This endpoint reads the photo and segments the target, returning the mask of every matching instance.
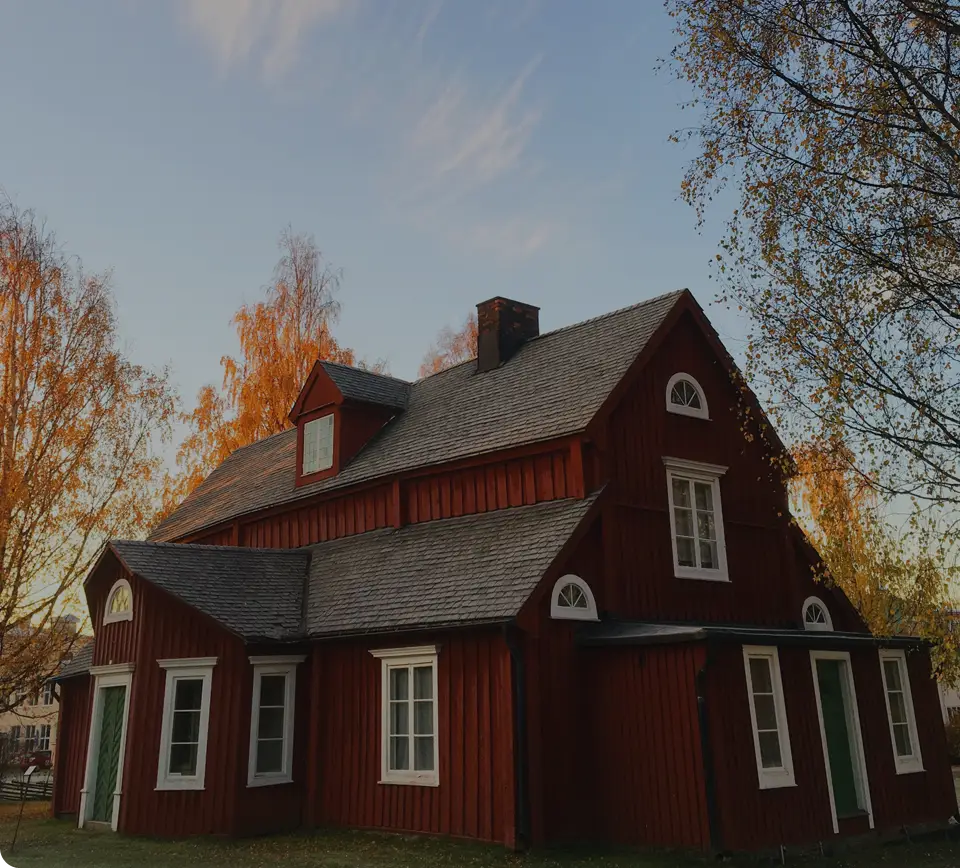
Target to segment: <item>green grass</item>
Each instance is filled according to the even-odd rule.
[[[699,868],[717,863],[705,857],[658,852],[582,853],[541,853],[519,856],[496,847],[422,837],[345,831],[335,831],[234,841],[205,838],[179,841],[160,841],[77,830],[71,823],[46,819],[46,805],[28,808],[14,853],[8,852],[17,814],[8,806],[0,808],[0,852],[14,868],[110,868],[117,865],[138,868],[185,868],[189,866],[231,866],[237,868],[399,868],[428,866],[440,868]],[[953,868],[960,863],[960,842],[941,839],[918,843],[875,846],[853,850],[837,858],[788,859],[788,864],[825,868],[908,868]],[[757,864],[751,859],[723,863],[729,867]]]

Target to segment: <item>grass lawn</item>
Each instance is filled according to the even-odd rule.
[[[137,868],[185,868],[195,866],[232,866],[236,868],[266,868],[273,865],[294,868],[410,868],[425,866],[444,868],[643,868],[703,868],[717,863],[704,857],[665,853],[616,853],[600,854],[550,853],[520,856],[505,852],[502,848],[419,837],[343,831],[230,841],[207,839],[165,842],[76,830],[71,823],[46,819],[47,805],[28,806],[14,853],[8,851],[17,815],[13,806],[0,806],[0,854],[15,868],[108,868],[122,865]],[[920,843],[879,846],[855,850],[837,858],[790,859],[788,864],[825,868],[866,868],[879,865],[894,868],[951,868],[960,864],[960,841],[939,840]],[[746,861],[722,863],[728,866],[756,864]]]

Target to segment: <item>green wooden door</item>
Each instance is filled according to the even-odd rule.
[[[103,688],[103,708],[97,761],[93,808],[91,820],[105,822],[112,822],[114,794],[116,788],[120,751],[126,688],[121,686]]]
[[[842,668],[843,662],[839,660],[817,660],[817,671],[821,703],[836,813],[839,818],[854,815],[861,811],[856,786],[851,738],[847,721],[846,706],[842,683],[843,673]]]

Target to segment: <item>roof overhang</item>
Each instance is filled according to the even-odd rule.
[[[595,624],[583,625],[577,632],[577,643],[582,646],[593,647],[670,644],[696,642],[743,644],[763,644],[784,647],[792,646],[833,650],[842,650],[865,647],[918,648],[929,644],[929,640],[912,636],[878,636],[868,633],[813,631],[790,628],[770,628],[723,624],[679,624],[656,622],[606,621]]]

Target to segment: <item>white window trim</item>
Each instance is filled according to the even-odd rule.
[[[213,670],[217,662],[217,657],[200,658],[162,659],[157,661],[158,665],[166,671],[166,677],[158,765],[156,790],[204,790],[212,678]],[[182,678],[202,679],[202,687],[197,765],[197,773],[192,776],[170,775],[169,766],[175,691],[175,681]]]
[[[816,596],[810,596],[804,601],[801,612],[801,620],[803,628],[808,631],[817,631],[828,632],[834,630],[831,613],[822,599]],[[808,623],[806,620],[806,614],[809,607],[814,604],[820,605],[825,614],[826,620],[826,624],[820,624]]]
[[[103,689],[108,687],[123,686],[125,691],[117,772],[110,825],[113,831],[117,830],[122,791],[124,764],[134,663],[126,663],[92,667],[91,674],[94,678],[94,696],[89,733],[83,787],[81,791],[78,827],[83,828],[93,810],[96,783],[97,759],[99,754],[103,709]]]
[[[261,656],[248,658],[253,666],[253,687],[252,692],[247,787],[255,787],[291,783],[293,779],[292,766],[295,724],[296,674],[298,665],[306,659],[306,655],[287,655],[283,656]],[[263,675],[286,675],[284,706],[284,723],[282,768],[280,772],[268,773],[256,773],[257,745],[259,730],[259,704],[261,679]]]
[[[785,706],[785,698],[782,684],[778,651],[776,647],[758,646],[743,646],[743,653],[747,692],[758,777],[758,783],[761,790],[796,786],[789,729]],[[781,768],[765,768],[762,762],[752,677],[750,669],[750,660],[755,658],[769,660],[770,666],[782,764]]]
[[[671,540],[675,577],[681,578],[729,582],[720,486],[720,479],[725,473],[728,467],[665,456],[662,459],[666,469]],[[717,544],[719,568],[715,570],[698,567],[681,566],[679,562],[672,483],[674,475],[684,478],[711,483],[713,487],[714,512],[717,531]]]
[[[334,413],[327,413],[304,423],[303,432],[301,476],[307,476],[327,470],[333,467],[335,428]],[[315,464],[307,465],[307,434],[309,427],[319,423],[329,427],[330,453],[329,462],[325,464],[321,462],[319,455],[319,443]]]
[[[905,652],[901,649],[880,649],[879,656],[882,682],[887,713],[891,743],[897,775],[925,772],[922,757],[912,695],[912,687],[910,681]],[[913,754],[909,757],[900,757],[897,752],[891,709],[884,665],[884,661],[897,661],[899,666],[906,710],[909,736]]]
[[[115,582],[107,596],[106,601],[103,620],[103,624],[127,621],[133,620],[133,607],[134,599],[132,589],[130,584],[126,579],[122,578]],[[110,610],[112,599],[119,588],[125,588],[128,592],[130,600],[130,608],[124,612],[112,613]]]
[[[677,372],[669,379],[666,389],[666,407],[668,412],[681,415],[709,420],[708,406],[704,391],[700,384],[692,375],[682,372]],[[681,380],[687,380],[698,392],[701,404],[701,409],[692,408],[686,406],[673,404],[671,400],[671,394],[674,386]]]
[[[859,709],[851,660],[849,652],[827,651],[814,650],[810,652],[812,675],[819,722],[830,809],[834,833],[839,834],[839,820],[837,815],[819,684],[816,662],[820,660],[837,660],[845,663],[843,685],[848,732],[853,736],[853,756],[855,784],[858,791],[858,797],[862,798],[868,817],[869,829],[874,829],[874,818],[859,715]]]
[[[439,783],[439,735],[438,656],[439,646],[432,645],[403,648],[377,649],[369,651],[372,656],[381,660],[381,780],[377,783],[438,787]],[[389,769],[389,669],[397,667],[417,666],[431,664],[433,677],[433,742],[434,754],[432,771],[398,771]],[[414,723],[410,720],[411,729]]]
[[[550,614],[552,619],[559,619],[595,621],[599,620],[595,598],[589,586],[584,580],[573,574],[567,574],[558,579],[553,588],[551,599],[551,607]],[[559,605],[559,597],[561,590],[569,584],[574,584],[584,593],[587,603],[587,609],[577,609]]]

